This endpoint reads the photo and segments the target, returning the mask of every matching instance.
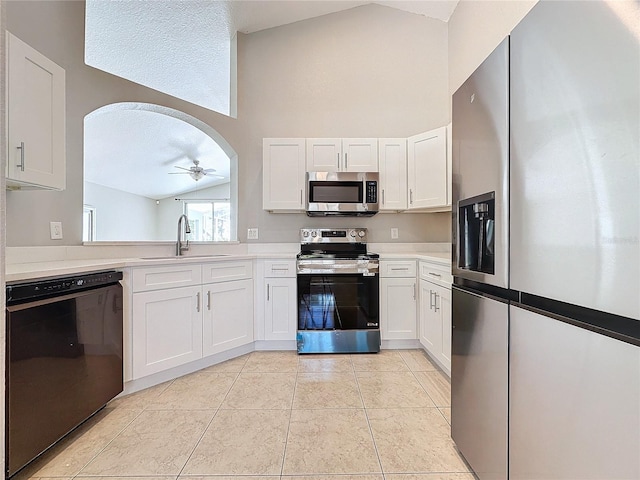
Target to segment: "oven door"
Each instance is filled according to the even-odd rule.
[[[298,353],[368,353],[379,352],[380,346],[379,313],[379,279],[377,274],[347,273],[298,273],[297,279],[298,303],[298,330],[297,339]]]

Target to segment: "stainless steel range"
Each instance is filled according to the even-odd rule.
[[[297,280],[298,314],[297,351],[302,354],[311,353],[375,353],[380,351],[379,299],[379,255],[366,252],[367,230],[363,228],[329,229],[301,229],[301,251],[297,257]]]

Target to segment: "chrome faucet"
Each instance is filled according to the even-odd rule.
[[[178,220],[177,240],[176,249],[176,256],[181,256],[185,250],[189,250],[189,242],[185,235],[192,233],[191,232],[188,218],[186,214],[182,214]],[[184,234],[186,244],[183,244],[181,232],[181,224],[184,219],[184,228],[185,236]]]

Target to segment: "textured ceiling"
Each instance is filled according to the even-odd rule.
[[[229,182],[230,160],[213,139],[197,128],[179,119],[159,113],[139,110],[117,110],[89,115],[85,121],[84,160],[84,180],[90,182],[153,199],[161,199],[189,191]],[[193,166],[193,159],[199,160],[202,168],[214,168],[224,179],[206,176],[196,183],[188,174],[174,174],[182,171],[174,166],[186,168]]]

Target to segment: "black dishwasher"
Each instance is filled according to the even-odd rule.
[[[123,390],[123,318],[121,272],[110,271],[10,285],[6,288],[7,299],[6,320],[7,341],[6,358],[6,457],[5,474],[10,477],[104,406]]]

